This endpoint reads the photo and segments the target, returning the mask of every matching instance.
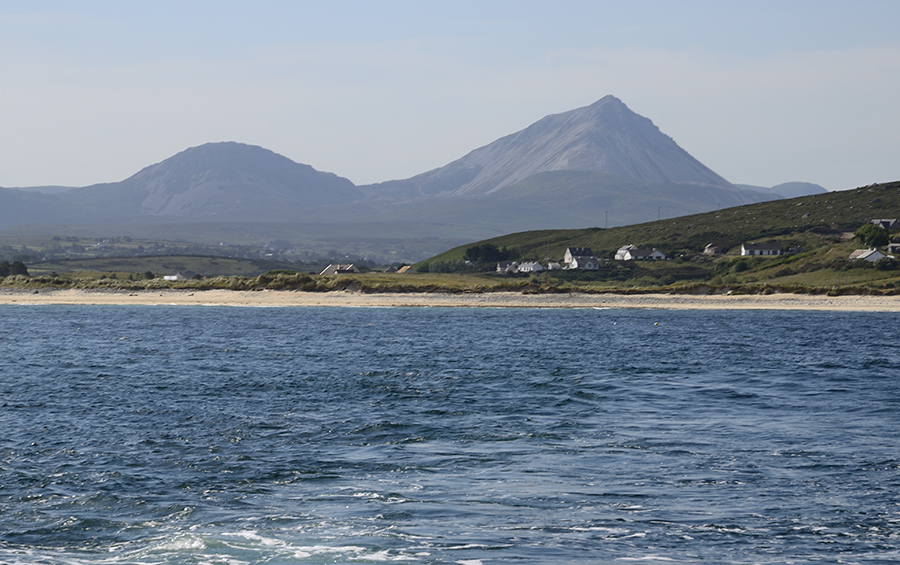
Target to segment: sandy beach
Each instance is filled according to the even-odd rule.
[[[841,296],[835,297],[792,294],[746,295],[616,294],[525,294],[513,292],[495,292],[466,294],[444,293],[366,293],[345,291],[331,292],[206,290],[202,291],[163,290],[149,291],[119,291],[2,289],[0,293],[0,304],[145,305],[194,305],[260,307],[298,307],[321,306],[344,307],[478,307],[501,308],[620,308],[653,309],[749,309],[871,311],[900,312],[900,296]]]

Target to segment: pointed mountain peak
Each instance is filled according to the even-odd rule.
[[[395,181],[381,185],[388,191],[410,197],[434,195],[463,196],[487,195],[502,190],[539,173],[566,171],[595,172],[611,174],[626,180],[654,184],[687,184],[731,188],[731,184],[692,157],[646,118],[634,113],[618,98],[608,95],[588,106],[544,117],[525,129],[502,138],[476,150],[446,166],[403,181]]]
[[[605,106],[618,106],[627,108],[627,106],[618,98],[613,95],[607,95],[590,105],[589,107],[594,108]]]
[[[576,115],[599,115],[605,113],[625,113],[640,117],[635,113],[622,101],[618,98],[612,95],[608,95],[589,105],[562,113],[561,115],[571,114]]]
[[[519,133],[525,133],[531,130],[543,130],[547,128],[553,129],[553,134],[568,135],[572,130],[583,131],[590,129],[603,134],[628,134],[635,128],[648,128],[658,133],[658,128],[648,119],[637,114],[630,109],[619,99],[612,95],[608,95],[590,105],[561,113],[549,115],[535,123]],[[542,132],[548,135],[552,132],[546,130]]]

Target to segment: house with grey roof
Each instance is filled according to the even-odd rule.
[[[741,251],[741,256],[777,256],[782,254],[781,247],[778,243],[764,243],[760,244],[751,242],[742,244]]]
[[[651,249],[641,249],[632,244],[621,247],[617,251],[615,257],[616,260],[628,261],[629,260],[662,260],[666,259],[666,255],[655,248]]]
[[[890,232],[900,228],[900,220],[896,219],[871,219],[870,223],[883,228]]]
[[[723,249],[719,246],[712,243],[708,243],[704,248],[703,253],[707,255],[715,255],[723,253]]]
[[[573,258],[578,256],[585,257],[593,257],[594,254],[591,248],[583,247],[571,247],[566,249],[564,256],[564,263],[569,264],[572,262]]]
[[[519,265],[517,262],[502,261],[497,264],[496,272],[505,273],[517,273]]]
[[[322,275],[335,275],[342,274],[359,273],[359,270],[352,264],[331,264],[319,273]]]
[[[864,260],[873,263],[886,256],[886,255],[874,248],[869,249],[859,249],[852,252],[849,258],[851,261]]]
[[[571,261],[568,265],[568,269],[580,269],[595,270],[599,269],[599,260],[592,256],[573,256]]]
[[[533,261],[524,261],[518,265],[518,272],[539,272],[544,270],[544,268],[539,262]]]

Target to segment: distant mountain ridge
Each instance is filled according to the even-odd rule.
[[[183,237],[205,238],[214,223],[242,224],[241,231],[264,242],[274,231],[283,240],[286,225],[297,225],[296,245],[310,244],[309,234],[316,234],[316,244],[333,250],[381,247],[406,250],[411,261],[435,253],[434,248],[519,231],[554,228],[623,225],[779,198],[776,194],[734,186],[683,150],[648,119],[632,112],[621,100],[609,95],[589,106],[543,118],[528,127],[475,150],[445,166],[410,178],[360,186],[333,173],[319,171],[263,148],[234,142],[211,143],[188,149],[140,171],[125,180],[58,192],[0,189],[0,229],[20,225],[48,224],[55,233],[66,233],[63,224],[117,226],[119,234],[146,225],[166,223]]]

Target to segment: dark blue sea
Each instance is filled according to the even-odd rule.
[[[897,314],[757,311],[695,311],[379,308],[246,308],[169,306],[26,306],[0,305],[0,562],[38,564],[455,563],[465,565],[523,563],[900,563],[900,318]]]

